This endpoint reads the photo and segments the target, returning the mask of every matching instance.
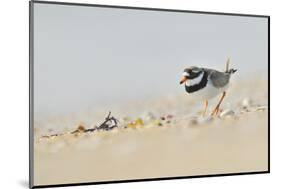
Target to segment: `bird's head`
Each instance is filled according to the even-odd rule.
[[[184,70],[182,74],[182,77],[180,81],[180,84],[182,84],[186,82],[187,80],[191,80],[196,78],[203,72],[203,68],[195,67],[197,66],[193,66],[185,69]]]

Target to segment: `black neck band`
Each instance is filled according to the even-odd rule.
[[[206,71],[204,71],[204,74],[200,82],[197,84],[190,86],[186,86],[185,84],[185,89],[187,93],[192,93],[201,89],[205,87],[207,83],[208,79],[207,80],[208,75]]]

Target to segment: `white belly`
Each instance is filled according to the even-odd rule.
[[[222,88],[218,88],[214,87],[212,83],[208,80],[208,81],[207,85],[203,88],[199,90],[192,93],[187,93],[188,95],[189,96],[195,100],[208,100],[213,98],[223,93],[229,86],[229,84]],[[188,83],[187,84],[188,86]]]

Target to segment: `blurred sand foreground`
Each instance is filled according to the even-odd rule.
[[[99,131],[88,133],[65,134],[61,136],[47,138],[43,138],[37,127],[34,144],[34,185],[43,185],[88,182],[137,179],[185,176],[245,172],[262,171],[268,170],[268,112],[267,81],[256,80],[248,83],[239,83],[230,89],[228,95],[222,105],[222,115],[216,118],[202,117],[200,113],[201,105],[188,100],[185,94],[181,96],[159,98],[153,102],[127,107],[126,111],[134,112],[133,118],[126,118],[120,117],[126,115],[125,111],[116,113],[112,109],[112,115],[120,120],[120,127],[107,131]],[[136,116],[140,112],[147,112],[143,115]],[[91,126],[86,124],[85,127],[90,128]],[[78,126],[74,125],[72,130]],[[214,100],[213,105],[218,101]],[[134,106],[137,110],[133,111]]]

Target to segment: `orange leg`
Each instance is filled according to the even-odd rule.
[[[213,111],[211,115],[212,116],[217,115],[219,111],[219,108],[226,94],[226,92],[224,91],[221,98],[219,102]]]
[[[204,109],[203,116],[205,116],[207,110],[208,104],[208,100],[205,100],[205,104],[203,105],[205,105]]]

